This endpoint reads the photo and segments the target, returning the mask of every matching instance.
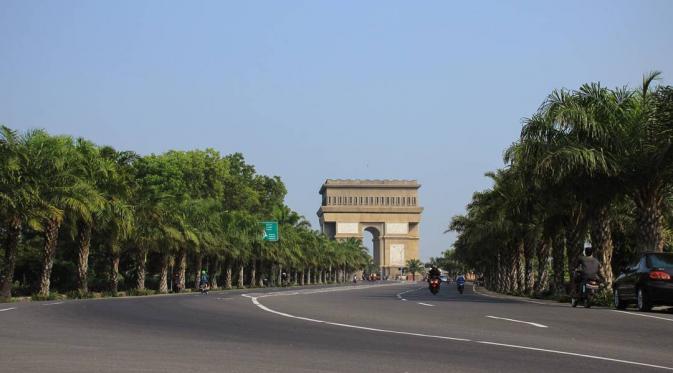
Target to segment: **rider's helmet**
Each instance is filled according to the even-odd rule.
[[[203,269],[201,273],[203,274],[201,275],[206,275],[206,271],[204,270]]]
[[[592,247],[592,246],[589,245],[584,247],[584,255],[587,256],[592,256],[594,251]]]

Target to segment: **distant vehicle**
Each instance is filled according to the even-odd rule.
[[[440,275],[440,278],[441,282],[448,282],[448,276],[444,275]]]
[[[635,303],[639,311],[649,311],[654,306],[673,306],[673,253],[645,253],[636,261],[622,269],[621,273],[613,283],[614,306],[618,309],[624,309],[627,305]]]

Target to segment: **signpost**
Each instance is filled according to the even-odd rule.
[[[264,241],[271,241],[273,242],[278,241],[279,237],[278,230],[278,222],[276,221],[265,221],[260,223],[264,225],[263,238]]]

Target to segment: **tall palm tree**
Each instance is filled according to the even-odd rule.
[[[50,289],[50,277],[57,245],[58,235],[65,213],[90,221],[93,213],[101,206],[103,200],[99,192],[79,176],[74,166],[78,158],[71,138],[66,136],[50,136],[43,132],[37,132],[30,138],[28,143],[29,155],[35,164],[33,177],[36,183],[40,197],[41,208],[45,212],[43,257],[38,287],[40,296],[48,296]]]
[[[35,229],[39,226],[39,212],[38,207],[40,200],[37,186],[32,178],[38,174],[31,169],[35,166],[29,154],[28,144],[33,136],[43,136],[42,131],[29,132],[25,135],[21,135],[5,126],[0,126],[0,217],[6,233],[5,245],[5,258],[4,265],[0,270],[0,298],[7,298],[11,297],[13,278],[22,226],[30,222]]]
[[[84,294],[88,293],[88,285],[87,281],[89,256],[92,233],[97,215],[103,212],[108,201],[105,197],[103,187],[109,183],[109,180],[113,178],[116,171],[115,163],[110,159],[102,157],[100,153],[100,149],[91,142],[78,138],[75,144],[75,154],[76,158],[74,161],[75,169],[74,171],[81,180],[87,183],[99,193],[100,193],[102,198],[97,198],[86,205],[87,211],[83,212],[70,210],[74,213],[71,219],[76,222],[77,230],[77,243],[78,247],[77,264],[77,283],[79,294]]]

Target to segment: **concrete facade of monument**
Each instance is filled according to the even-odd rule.
[[[419,207],[418,192],[420,185],[414,180],[343,180],[327,179],[319,191],[322,198],[321,208],[317,211],[322,232],[332,239],[345,239],[353,237],[362,240],[364,231],[371,232],[374,238],[373,247],[374,261],[384,275],[393,276],[399,274],[399,267],[404,267],[408,259],[419,259],[419,225],[423,208]]]

